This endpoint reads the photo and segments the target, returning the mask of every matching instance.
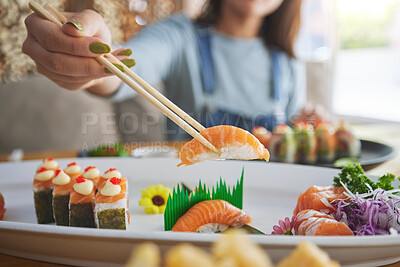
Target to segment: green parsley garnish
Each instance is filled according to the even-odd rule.
[[[338,176],[339,177],[334,177],[334,181],[333,185],[339,187],[343,187],[342,183],[353,193],[360,193],[358,194],[369,193],[370,189],[367,184],[374,190],[378,188],[385,190],[391,190],[395,188],[392,185],[396,178],[393,174],[386,174],[378,178],[378,182],[376,183],[369,179],[365,174],[363,169],[360,164],[349,164],[342,168],[342,169]],[[398,179],[400,180],[400,176]]]

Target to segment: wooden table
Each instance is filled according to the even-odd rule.
[[[371,124],[355,125],[353,126],[357,135],[362,139],[363,139],[385,143],[393,147],[400,152],[400,124],[396,123],[383,123],[379,124]],[[0,254],[0,266],[13,266],[17,267],[21,266],[42,266],[46,267],[65,266],[56,264],[46,263],[38,261],[23,259],[16,257]],[[24,156],[24,160],[37,159],[41,159],[46,157],[59,158],[76,157],[78,151],[74,150],[66,150],[62,151],[49,151],[26,153]],[[368,171],[369,174],[374,175],[382,175],[389,172],[395,174],[396,176],[400,176],[400,154],[399,152],[395,158],[382,164],[374,169]],[[171,144],[164,143],[164,145],[170,145],[175,147],[179,147],[181,143],[169,143]],[[0,161],[7,161],[7,155],[0,155]],[[400,267],[400,263],[396,263],[388,266],[393,267]],[[137,146],[132,146],[131,149]]]

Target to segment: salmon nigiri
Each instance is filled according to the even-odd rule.
[[[172,231],[187,232],[220,232],[226,230],[229,226],[236,227],[240,227],[251,222],[252,218],[242,210],[223,200],[207,200],[198,203],[189,209],[183,216],[179,218],[175,225],[173,226]]]
[[[181,162],[178,166],[183,165],[190,165],[199,162],[214,159],[239,159],[243,160],[256,159],[262,159],[269,160],[269,152],[259,140],[249,132],[235,126],[222,125],[211,127],[199,132],[222,153],[221,155],[217,155],[205,146],[195,139],[188,142],[181,148],[179,155]]]
[[[330,215],[310,209],[302,211],[298,213],[295,219],[294,231],[296,235],[326,236],[354,235],[352,231],[345,223],[337,221]]]
[[[328,214],[332,214],[336,209],[332,203],[336,200],[344,200],[349,198],[344,194],[345,190],[343,187],[328,186],[324,187],[316,186],[312,186],[306,191],[299,196],[296,207],[294,211],[294,215],[296,215],[301,211],[307,209],[312,209],[323,212]]]

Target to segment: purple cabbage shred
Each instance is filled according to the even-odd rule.
[[[364,198],[357,194],[350,197],[350,201],[341,200],[335,203],[337,209],[334,215],[336,220],[346,223],[356,236],[373,235],[379,235],[390,234],[390,230],[391,228],[400,233],[400,211],[398,205],[400,201],[397,196],[391,194],[381,189],[378,189],[373,192],[372,198]]]

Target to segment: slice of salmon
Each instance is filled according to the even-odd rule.
[[[48,188],[53,187],[52,179],[45,181],[41,181],[34,179],[33,183],[33,187],[38,189],[41,188]]]
[[[337,221],[330,215],[311,209],[306,209],[308,210],[303,210],[296,215],[294,229],[296,235],[327,236],[338,236],[347,235],[351,236],[354,235],[352,231],[345,223]]]
[[[293,213],[296,215],[301,211],[307,209],[312,209],[330,214],[331,214],[337,209],[331,203],[336,200],[345,200],[349,198],[344,194],[345,190],[343,187],[336,187],[332,186],[322,187],[313,185],[306,191],[299,196],[296,207]]]
[[[238,227],[242,226],[251,222],[252,218],[242,210],[234,206],[228,202],[223,200],[206,200],[198,203],[189,209],[183,216],[179,218],[175,225],[173,226],[172,231],[189,232],[197,232],[198,228],[205,225],[210,224],[216,224],[229,226]]]
[[[105,196],[101,194],[101,189],[104,187],[105,183],[104,181],[102,184],[100,184],[100,181],[98,185],[99,185],[98,191],[95,198],[96,203],[114,203],[126,197],[127,189],[126,191],[127,186],[127,182],[126,178],[122,177],[119,185],[121,186],[121,190],[120,193],[114,196]],[[108,180],[106,179],[105,179],[106,181]]]
[[[72,178],[69,183],[64,185],[58,185],[54,184],[54,195],[65,195],[70,194],[73,190],[73,186],[75,182],[74,178],[73,180]]]
[[[269,160],[269,152],[259,140],[249,132],[234,126],[224,125],[220,125],[204,129],[200,134],[204,137],[219,150],[221,151],[221,155],[219,156],[195,139],[188,142],[181,148],[179,155],[181,162],[178,166],[185,165],[190,165],[199,162],[214,159],[240,159],[244,160],[255,159],[262,159]]]
[[[94,186],[93,189],[91,193],[87,195],[83,195],[79,193],[78,193],[74,190],[71,191],[70,198],[70,204],[80,204],[92,202],[94,201],[96,189]]]

